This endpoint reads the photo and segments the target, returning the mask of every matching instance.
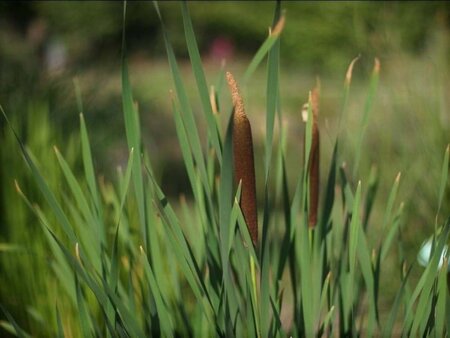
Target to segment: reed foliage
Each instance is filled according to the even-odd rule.
[[[385,196],[384,223],[375,244],[366,233],[373,225],[370,218],[378,176],[359,177],[358,166],[367,158],[361,147],[374,101],[382,65],[376,60],[369,82],[369,90],[360,131],[347,130],[345,122],[332,137],[334,144],[331,158],[323,158],[319,151],[318,89],[313,90],[306,106],[303,133],[294,140],[303,144],[304,154],[291,154],[286,146],[286,127],[283,123],[279,70],[280,39],[285,21],[279,2],[275,7],[272,29],[243,74],[237,77],[242,88],[250,86],[253,73],[265,59],[267,68],[264,158],[254,158],[250,122],[243,109],[244,96],[238,91],[235,79],[222,68],[211,94],[202,64],[187,3],[183,2],[181,7],[186,43],[200,101],[201,115],[195,114],[172,46],[168,28],[156,2],[155,9],[160,21],[174,89],[167,97],[171,101],[176,132],[192,194],[192,201],[183,198],[175,202],[166,196],[153,171],[152,155],[142,148],[139,109],[133,97],[129,76],[124,31],[122,66],[122,106],[129,156],[126,166],[118,170],[115,182],[106,182],[98,177],[91,154],[89,131],[84,115],[80,113],[80,147],[85,177],[77,177],[61,152],[55,147],[55,158],[60,168],[62,186],[66,194],[61,197],[20,137],[10,125],[30,174],[45,200],[46,210],[32,202],[18,181],[18,193],[40,223],[48,243],[52,272],[57,278],[61,290],[55,302],[53,328],[27,333],[7,310],[3,309],[8,321],[1,324],[5,329],[20,337],[36,335],[120,337],[173,336],[281,337],[402,335],[406,336],[429,335],[442,336],[450,331],[450,300],[446,282],[447,264],[439,265],[442,254],[448,260],[446,248],[450,227],[449,217],[440,213],[449,169],[449,149],[445,153],[439,189],[439,204],[431,250],[426,266],[417,283],[410,281],[411,264],[402,255],[403,204],[397,201],[400,178],[395,179],[389,194]],[[380,281],[386,258],[398,249],[398,286],[389,311],[380,312]],[[225,76],[230,86],[234,111],[217,113]],[[340,141],[345,133],[357,133],[356,154],[344,159]],[[350,65],[344,82],[341,114],[346,114],[354,60]],[[288,155],[305,159],[295,168],[285,167]],[[196,119],[206,121],[206,138],[201,137]],[[262,184],[261,204],[256,202],[256,182]],[[263,177],[255,179],[255,164],[261,164]],[[319,172],[327,172],[323,185],[319,185]],[[287,176],[288,169],[296,172],[294,181]],[[65,309],[73,307],[76,315]]]

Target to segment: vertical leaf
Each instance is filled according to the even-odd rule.
[[[220,141],[216,123],[211,106],[209,98],[208,89],[201,61],[199,52],[188,9],[187,3],[183,1],[182,4],[182,12],[184,28],[188,50],[194,74],[197,84],[198,91],[201,101],[208,126],[208,132],[217,155],[220,165],[222,158],[222,154]]]
[[[141,232],[144,243],[144,249],[147,250],[148,240],[147,233],[148,233],[145,209],[145,202],[144,187],[142,175],[141,152],[140,133],[139,118],[133,102],[131,87],[129,80],[128,65],[126,54],[125,35],[126,3],[124,4],[123,19],[122,55],[122,101],[127,139],[129,149],[133,148],[137,155],[138,156],[134,156],[133,167],[133,172],[132,174],[139,216]]]

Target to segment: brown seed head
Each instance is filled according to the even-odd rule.
[[[245,113],[242,97],[241,97],[235,80],[231,73],[227,72],[226,76],[231,93],[234,108],[233,121],[233,145],[234,171],[236,183],[241,181],[241,194],[240,205],[254,245],[256,245],[258,238],[257,209],[256,204],[256,188],[254,162],[253,148],[251,126],[249,121]]]

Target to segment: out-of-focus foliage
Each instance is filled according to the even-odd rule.
[[[423,51],[430,33],[434,27],[436,20],[442,21],[448,29],[450,6],[448,2],[348,2],[285,2],[284,6],[289,24],[285,30],[282,41],[282,49],[290,51],[282,55],[282,59],[292,62],[300,62],[306,67],[313,67],[314,72],[318,69],[332,71],[336,65],[353,57],[358,53],[382,55],[394,48],[416,53]],[[0,9],[9,24],[19,25],[23,34],[32,20],[41,19],[47,26],[50,38],[61,38],[68,44],[71,57],[80,58],[85,61],[96,60],[111,53],[118,52],[115,48],[120,41],[122,28],[122,8],[120,2],[59,2],[45,2],[2,3]],[[245,2],[224,1],[220,2],[190,2],[191,11],[197,34],[200,50],[207,51],[210,44],[218,35],[225,35],[232,40],[239,52],[253,53],[266,36],[261,33],[267,31],[266,23],[270,21],[273,3],[249,1]],[[130,2],[129,7],[129,20],[127,27],[130,36],[129,47],[140,48],[161,54],[161,35],[155,14],[149,2]],[[186,57],[181,20],[175,1],[160,4],[167,14],[167,22],[173,34],[175,50]]]
[[[39,203],[43,198],[29,175],[29,169],[24,165],[23,158],[18,155],[20,148],[13,134],[6,128],[0,131],[0,143],[3,147],[0,151],[0,183],[1,189],[0,202],[0,303],[11,313],[22,321],[26,327],[33,331],[49,334],[53,334],[49,321],[55,318],[55,306],[60,288],[53,273],[49,246],[36,217],[17,192],[18,187],[27,193],[31,203]],[[55,191],[60,191],[62,177],[53,150],[52,146],[61,142],[62,138],[61,133],[55,130],[49,120],[47,104],[39,101],[27,102],[28,106],[24,119],[19,115],[14,115],[11,122],[21,138],[25,141],[28,149],[38,161],[41,169],[46,175],[49,186]],[[64,138],[63,150],[69,162],[73,167],[77,169],[77,136],[73,133],[68,137]],[[59,301],[59,307],[72,312],[70,304]],[[42,212],[47,213],[49,208],[45,205],[41,205]],[[54,216],[49,214],[48,220],[54,223]],[[64,195],[60,192],[59,197]],[[4,316],[2,312],[0,319]]]

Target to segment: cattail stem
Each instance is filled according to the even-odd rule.
[[[234,109],[233,118],[233,144],[234,172],[236,182],[241,182],[241,191],[240,206],[245,220],[247,224],[250,235],[254,245],[257,245],[258,235],[257,213],[256,200],[256,187],[252,135],[250,123],[245,113],[242,97],[241,97],[235,80],[232,74],[227,72],[226,77],[231,92]]]
[[[317,86],[312,92],[311,96],[312,114],[312,137],[310,154],[309,159],[309,203],[310,201],[309,210],[309,215],[308,224],[309,228],[315,227],[317,223],[317,219],[319,196],[320,174],[320,137],[317,119],[319,107],[319,90]]]

